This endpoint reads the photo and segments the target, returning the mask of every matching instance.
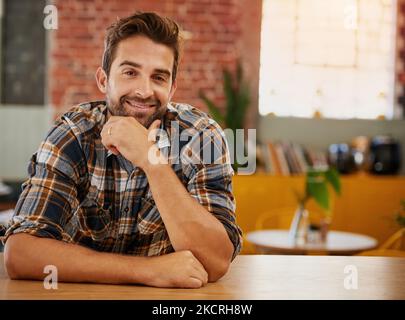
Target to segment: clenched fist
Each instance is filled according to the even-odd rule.
[[[161,287],[192,288],[199,288],[208,283],[208,274],[202,265],[189,250],[185,250],[163,255],[149,258],[147,263],[148,265],[149,275],[146,279],[145,284],[150,286]]]

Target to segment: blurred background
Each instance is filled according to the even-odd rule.
[[[237,123],[246,129],[256,129],[256,170],[252,176],[236,176],[234,182],[238,220],[245,233],[263,227],[257,223],[262,217],[280,209],[298,205],[293,189],[305,190],[308,168],[337,167],[341,184],[341,196],[331,193],[332,229],[364,234],[374,238],[381,244],[402,227],[397,218],[401,209],[400,201],[405,198],[405,167],[402,160],[405,156],[405,95],[405,46],[405,0],[397,0],[96,0],[0,0],[1,28],[0,97],[0,174],[3,209],[12,208],[18,195],[20,182],[25,179],[28,161],[56,117],[77,103],[104,98],[97,89],[94,74],[101,61],[105,28],[119,17],[127,16],[137,10],[152,11],[174,18],[183,28],[184,50],[178,75],[178,88],[173,101],[188,103],[210,113],[225,128]],[[253,253],[257,248],[246,241],[245,253]],[[321,210],[315,201],[307,206],[313,210]],[[280,228],[276,223],[269,222],[268,228]]]

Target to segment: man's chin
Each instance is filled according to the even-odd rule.
[[[137,117],[134,117],[140,124],[146,128],[148,128],[152,122],[150,119],[141,119]]]
[[[138,121],[141,124],[147,128],[150,121],[150,119],[154,116],[150,116],[146,117],[145,115],[141,115],[135,114],[132,112],[127,112],[126,110],[122,109],[120,110],[116,111],[114,115],[118,116],[127,117],[131,117]]]
[[[150,126],[156,118],[153,116],[145,117],[141,117],[132,115],[128,115],[131,116],[135,119],[143,126],[146,128],[149,128]]]
[[[162,109],[157,112],[151,113],[152,114],[134,112],[134,110],[128,110],[125,106],[121,105],[120,107],[116,108],[109,108],[111,114],[115,115],[116,116],[122,116],[131,117],[137,120],[140,124],[146,128],[150,128],[148,127],[157,119],[162,119],[166,110]]]

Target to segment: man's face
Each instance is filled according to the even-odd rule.
[[[105,87],[105,92],[107,101],[107,105],[112,115],[119,116],[132,116],[144,126],[148,128],[153,121],[162,118],[167,108],[167,104],[174,93],[176,87],[172,80],[172,71],[174,59],[174,55],[172,49],[164,45],[156,43],[144,36],[138,35],[120,41],[116,49],[115,57],[112,63]]]

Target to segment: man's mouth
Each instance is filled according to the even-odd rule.
[[[128,107],[134,108],[145,111],[155,107],[156,106],[155,104],[147,103],[141,103],[136,101],[128,100],[129,99],[125,100],[126,104],[130,106]]]

